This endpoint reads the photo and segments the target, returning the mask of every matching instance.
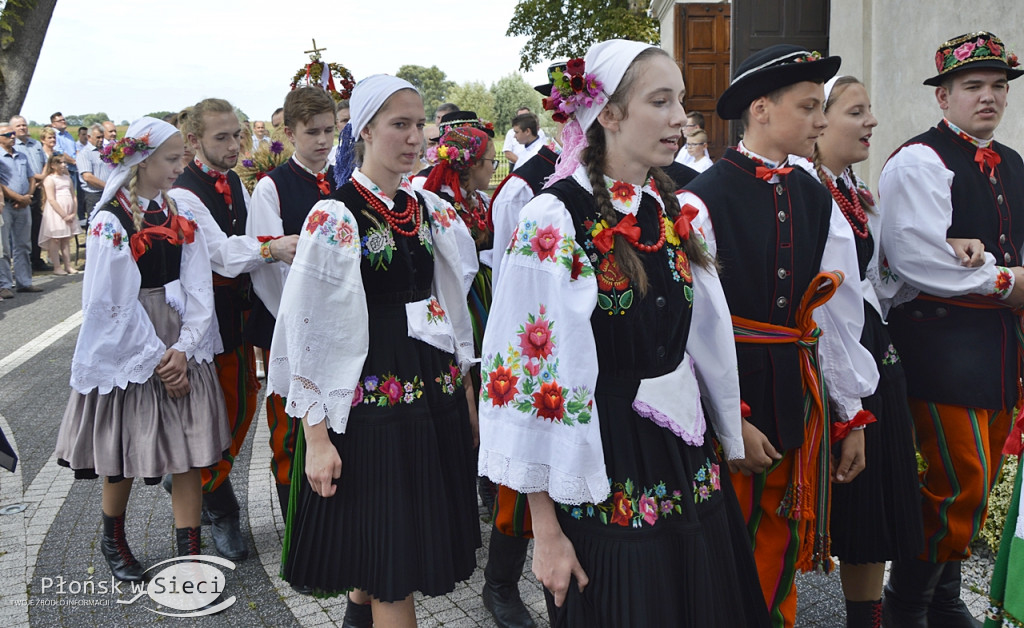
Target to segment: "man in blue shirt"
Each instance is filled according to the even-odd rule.
[[[28,159],[25,155],[15,150],[15,132],[9,124],[3,124],[0,128],[0,185],[4,198],[4,223],[0,231],[4,246],[3,257],[0,261],[0,298],[10,298],[14,296],[12,289],[17,281],[17,292],[41,292],[41,288],[33,286],[30,260],[31,242],[31,199],[35,186]],[[14,272],[12,277],[11,264],[13,258]]]
[[[46,156],[40,143],[29,135],[27,119],[22,116],[16,115],[10,119],[10,125],[15,132],[15,150],[25,155],[29,162],[31,173],[35,182],[35,189],[30,207],[31,211],[31,253],[30,257],[33,271],[48,271],[53,270],[52,266],[43,261],[38,240],[43,208],[42,204],[43,172],[46,160]]]

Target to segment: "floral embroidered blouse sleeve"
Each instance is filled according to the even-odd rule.
[[[479,473],[522,493],[547,492],[554,501],[565,504],[600,503],[609,493],[594,394],[597,378],[597,351],[590,320],[597,303],[597,285],[592,266],[577,241],[570,213],[554,195],[541,194],[525,206],[502,263],[501,281],[496,287],[483,343],[481,372]]]
[[[107,394],[115,387],[124,389],[128,383],[143,383],[149,379],[166,349],[138,299],[142,278],[130,252],[128,235],[116,217],[104,210],[94,216],[87,235],[90,268],[85,274],[82,299],[83,313],[82,329],[72,362],[71,386],[83,395],[97,388],[101,394]]]
[[[286,412],[296,418],[306,417],[310,426],[327,419],[329,428],[337,433],[344,433],[354,393],[368,350],[368,321],[366,303],[360,270],[360,236],[355,218],[342,202],[325,199],[317,203],[309,213],[301,231],[294,260],[284,287],[273,338],[268,378],[269,390],[287,398]]]
[[[945,238],[952,219],[951,184],[954,176],[931,148],[919,144],[904,147],[890,159],[883,169],[879,181],[879,201],[881,205],[881,247],[884,252],[881,277],[883,282],[904,281],[909,289],[900,290],[893,298],[892,306],[911,300],[921,291],[940,297],[953,297],[973,293],[1005,300],[1012,290],[1015,276],[1006,268],[997,265],[991,253],[986,253],[984,265],[974,268],[963,267]]]

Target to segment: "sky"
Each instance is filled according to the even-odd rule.
[[[226,98],[252,118],[265,120],[282,104],[294,73],[307,64],[314,37],[325,61],[345,65],[358,80],[375,73],[395,73],[403,64],[437,66],[456,82],[475,80],[489,85],[511,72],[519,72],[519,53],[527,38],[504,36],[515,7],[515,0],[246,0],[177,0],[173,3],[153,0],[60,0],[56,6],[22,111],[27,118],[44,124],[55,110],[68,115],[105,112],[117,123],[157,111],[176,111],[207,97]],[[531,86],[546,82],[546,60],[522,75]]]

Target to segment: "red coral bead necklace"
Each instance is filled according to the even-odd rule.
[[[854,191],[851,193],[852,201],[839,191],[830,177],[825,176],[825,185],[850,224],[856,236],[862,239],[867,238],[869,234],[867,217],[859,199],[859,195]]]
[[[393,231],[405,237],[412,237],[418,235],[421,226],[422,216],[418,204],[413,195],[407,195],[406,208],[400,212],[396,212],[387,208],[385,204],[364,186],[358,182],[353,180],[353,184],[361,196],[366,200],[370,207],[383,217]],[[414,227],[409,231],[402,229],[400,225],[408,223],[412,219]]]

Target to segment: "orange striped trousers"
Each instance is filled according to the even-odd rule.
[[[207,493],[212,492],[222,484],[229,474],[235,459],[243,444],[256,411],[258,394],[260,385],[256,377],[255,359],[252,345],[243,344],[234,350],[217,355],[214,360],[220,383],[224,393],[231,437],[229,447],[224,457],[217,463],[201,470],[201,479],[203,491]]]
[[[920,474],[924,528],[926,543],[921,559],[933,562],[963,560],[970,555],[969,545],[979,534],[987,515],[988,495],[997,475],[1002,459],[1001,449],[1011,429],[1012,417],[1011,412],[969,408],[910,399],[909,403],[914,420],[918,449],[927,466]]]

